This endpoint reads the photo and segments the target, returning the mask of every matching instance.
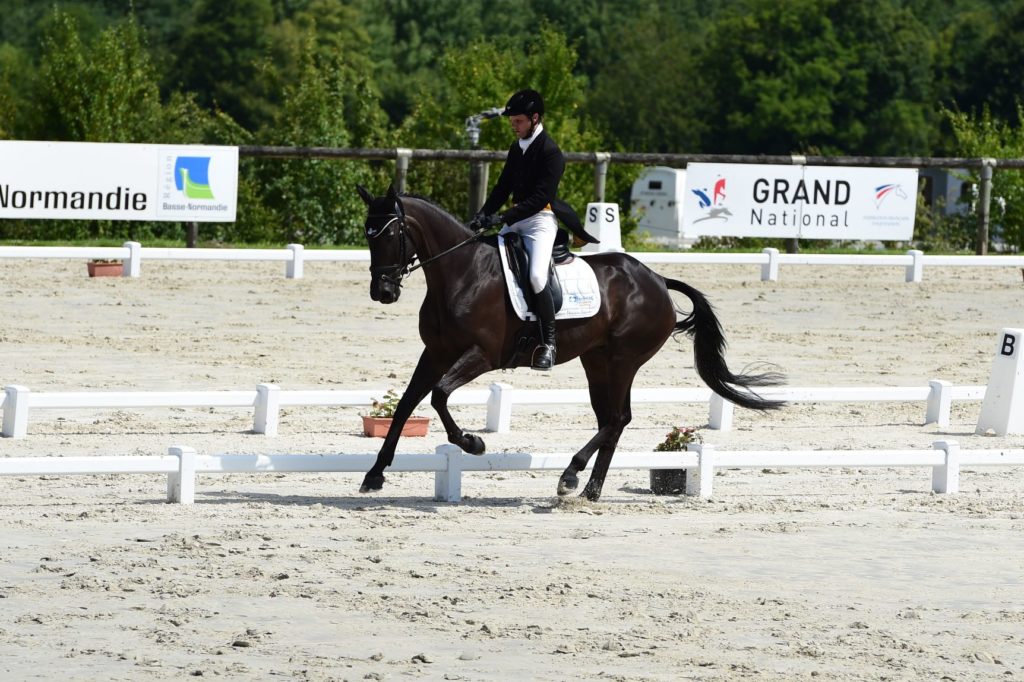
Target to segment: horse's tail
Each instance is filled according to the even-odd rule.
[[[730,402],[750,409],[763,410],[777,409],[785,405],[784,401],[763,398],[750,388],[758,386],[776,386],[785,383],[784,376],[776,371],[733,373],[729,370],[724,357],[726,343],[722,329],[711,304],[700,291],[678,280],[664,278],[667,288],[686,295],[692,302],[693,310],[674,325],[673,336],[682,333],[693,339],[694,347],[695,367],[702,380],[716,393]]]

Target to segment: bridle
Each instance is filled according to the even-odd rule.
[[[408,256],[405,214],[400,204],[396,202],[394,213],[380,214],[369,213],[365,230],[368,241],[377,239],[384,234],[392,232],[391,226],[397,222],[399,242],[399,263],[391,265],[370,265],[371,276],[379,276],[383,280],[400,288],[403,280],[417,268],[423,266],[422,262],[415,267],[411,267],[417,258],[415,252],[410,259]],[[380,228],[371,228],[369,222],[373,219],[387,220]]]
[[[391,226],[396,223],[399,240],[399,264],[370,266],[371,276],[378,276],[382,280],[401,288],[403,280],[416,270],[442,257],[480,237],[482,233],[476,233],[455,245],[443,251],[417,263],[418,255],[414,252],[410,258],[408,254],[407,242],[409,238],[406,233],[408,229],[404,210],[400,203],[396,202],[394,212],[381,214],[370,213],[367,217],[367,225],[365,230],[368,241],[376,239],[386,233],[392,233]],[[380,228],[373,228],[369,226],[369,222],[375,219],[386,221]]]

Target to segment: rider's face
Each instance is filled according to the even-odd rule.
[[[516,114],[509,116],[509,124],[512,129],[520,139],[525,139],[529,138],[532,132],[535,121],[526,115]],[[539,118],[535,113],[533,118]]]

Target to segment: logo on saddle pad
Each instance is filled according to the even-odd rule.
[[[577,319],[591,317],[599,310],[601,302],[600,292],[595,274],[591,266],[582,257],[576,257],[571,262],[555,266],[554,271],[561,289],[562,304],[556,314],[556,319]],[[535,315],[529,311],[525,296],[511,269],[503,235],[498,235],[498,247],[509,296],[517,316],[523,321],[531,321],[536,319]]]

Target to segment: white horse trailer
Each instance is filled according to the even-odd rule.
[[[632,186],[631,195],[631,215],[638,220],[638,233],[647,232],[653,241],[673,247],[689,247],[696,239],[684,237],[683,231],[682,216],[686,178],[686,170],[660,166],[645,168]]]

